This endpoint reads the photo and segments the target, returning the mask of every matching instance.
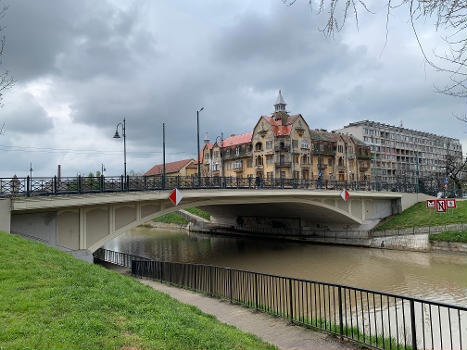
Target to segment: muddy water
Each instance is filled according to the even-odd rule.
[[[467,257],[460,255],[409,252],[328,245],[294,243],[275,240],[218,237],[180,232],[156,231],[150,229],[138,228],[106,244],[105,248],[147,257],[159,260],[187,262],[225,266],[248,270],[334,283],[410,296],[458,305],[467,305]]]

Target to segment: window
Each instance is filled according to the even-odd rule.
[[[257,142],[255,146],[255,150],[258,151],[262,151],[262,144],[261,142]]]
[[[209,159],[209,154],[207,151],[204,155],[205,160],[206,159]]]
[[[241,169],[243,166],[243,161],[241,160],[236,160],[234,166],[235,169]]]
[[[263,160],[262,156],[258,156],[257,158],[256,156],[256,165],[258,166],[262,166],[263,164]]]
[[[227,149],[226,152],[226,156],[230,156],[230,149]]]
[[[266,141],[266,149],[272,149],[272,141]]]
[[[298,146],[298,140],[294,140],[296,139],[292,140],[292,146],[293,148],[297,148]]]
[[[232,162],[228,161],[230,162],[226,162],[226,166],[227,170],[231,170],[231,168]]]
[[[271,165],[273,162],[273,155],[266,155],[266,163],[267,165]]]
[[[338,152],[343,153],[344,149],[343,145],[338,145]]]
[[[307,140],[305,140],[303,139],[301,143],[301,148],[306,149],[310,148],[309,147]]]
[[[219,169],[219,165],[217,162],[213,164],[213,169],[214,171],[218,171]]]
[[[237,157],[240,153],[240,148],[238,145],[235,149],[235,153]]]
[[[252,168],[253,164],[253,160],[252,159],[248,159],[247,162],[247,166],[248,168]]]
[[[215,157],[216,159],[219,158],[219,151],[215,151],[214,155],[214,159]]]
[[[328,158],[328,165],[331,166],[333,165],[333,159],[332,158]]]

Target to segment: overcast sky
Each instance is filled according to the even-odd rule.
[[[117,123],[125,117],[127,122],[128,169],[143,173],[162,160],[162,122],[167,124],[167,162],[196,156],[196,110],[205,107],[200,116],[201,139],[207,131],[212,142],[223,132],[224,136],[251,131],[259,117],[271,113],[278,89],[282,90],[289,112],[302,114],[312,128],[338,129],[351,122],[366,119],[389,123],[461,139],[466,152],[465,127],[452,116],[465,113],[467,101],[437,94],[433,88],[448,83],[448,76],[435,72],[424,61],[408,23],[405,8],[394,12],[390,19],[388,41],[385,46],[385,12],[380,0],[369,4],[375,15],[361,13],[359,28],[351,21],[333,38],[325,38],[319,30],[326,15],[316,16],[304,0],[289,8],[281,0],[259,1],[173,1],[9,0],[7,14],[1,21],[7,42],[0,69],[10,71],[17,84],[4,95],[0,116],[0,126],[5,122],[5,132],[0,137],[0,177],[26,176],[32,161],[35,176],[53,176],[59,163],[65,176],[95,172],[104,163],[109,176],[123,173],[123,142],[112,138]],[[428,52],[442,48],[440,36],[429,22],[418,24],[420,36]]]

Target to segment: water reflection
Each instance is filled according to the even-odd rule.
[[[463,305],[467,302],[467,262],[465,256],[433,253],[403,252],[399,251],[325,245],[295,243],[269,239],[253,239],[218,237],[180,232],[159,231],[143,228],[138,228],[106,244],[105,248],[160,260],[199,263],[230,267],[347,285]]]

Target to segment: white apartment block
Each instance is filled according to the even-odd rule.
[[[445,175],[446,154],[450,154],[462,161],[462,147],[458,139],[436,135],[431,133],[414,130],[372,121],[365,120],[349,124],[337,132],[352,135],[369,145],[372,153],[372,175],[374,180],[380,182],[417,184],[417,169],[420,178]]]

